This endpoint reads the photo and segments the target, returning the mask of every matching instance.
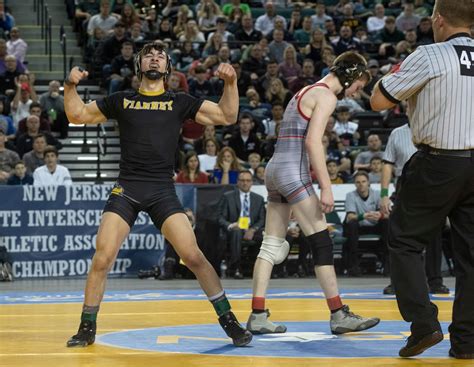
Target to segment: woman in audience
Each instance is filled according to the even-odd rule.
[[[239,171],[242,169],[239,163],[234,150],[230,147],[222,148],[217,157],[216,165],[213,172],[213,179],[214,183],[223,184],[236,184],[237,182]]]
[[[285,108],[292,97],[292,93],[288,89],[284,88],[282,81],[278,78],[273,78],[270,83],[270,87],[265,93],[266,101],[271,104],[278,101],[278,102],[282,103]]]
[[[184,166],[177,176],[176,183],[185,183],[200,184],[204,184],[209,182],[208,177],[206,174],[200,171],[200,163],[197,154],[193,151],[189,151],[186,155],[184,162]]]
[[[279,64],[279,74],[286,79],[287,82],[289,83],[298,77],[301,72],[301,67],[297,61],[297,53],[293,45],[290,45],[285,48],[283,55],[284,61]]]
[[[211,173],[216,165],[217,155],[219,150],[219,146],[217,142],[212,136],[208,138],[204,139],[205,153],[203,154],[199,154],[198,157],[202,171],[207,174]]]

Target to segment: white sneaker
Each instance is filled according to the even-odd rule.
[[[260,334],[279,333],[283,333],[287,331],[286,325],[276,324],[268,320],[270,313],[268,309],[261,313],[251,313],[248,320],[247,325],[247,329],[253,334]]]
[[[330,324],[331,332],[334,334],[340,334],[365,330],[369,329],[375,326],[380,322],[380,318],[364,318],[358,315],[353,314],[349,309],[349,306],[344,305],[341,309],[331,315]]]

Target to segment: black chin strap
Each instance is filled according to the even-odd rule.
[[[159,71],[155,70],[149,70],[143,73],[146,77],[147,79],[152,80],[158,80],[165,77],[166,73],[163,73]]]

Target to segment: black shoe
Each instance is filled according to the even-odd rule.
[[[395,295],[395,292],[393,287],[392,284],[390,284],[383,289],[383,294],[386,295]]]
[[[450,292],[449,288],[447,287],[443,284],[436,286],[434,286],[430,287],[430,293],[433,294],[449,294]]]
[[[227,335],[233,340],[233,344],[238,347],[248,345],[252,339],[252,334],[247,330],[242,327],[236,318],[232,311],[230,311],[219,317],[219,322],[221,326]]]
[[[416,337],[412,335],[408,338],[407,343],[404,347],[400,349],[399,354],[400,357],[412,357],[418,355],[422,353],[429,348],[437,344],[443,340],[444,336],[440,330],[435,331],[430,333],[426,335],[420,337]]]
[[[67,347],[74,347],[78,346],[85,347],[89,345],[94,343],[95,339],[96,329],[96,321],[91,321],[86,320],[81,322],[78,331],[78,333],[70,338],[67,343]]]
[[[451,347],[449,351],[449,356],[458,359],[474,359],[474,353],[456,353]]]

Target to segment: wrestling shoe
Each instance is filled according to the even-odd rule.
[[[239,347],[247,345],[252,339],[252,334],[247,330],[242,327],[236,318],[232,311],[230,311],[219,317],[219,322],[221,326],[225,332],[233,341],[234,345]]]
[[[85,320],[81,322],[78,331],[78,333],[70,338],[67,343],[67,347],[77,347],[75,346],[85,347],[89,345],[94,343],[95,339],[96,329],[96,322],[94,321]]]
[[[253,334],[260,334],[279,333],[285,333],[287,329],[286,325],[276,324],[268,320],[270,313],[268,309],[264,312],[260,313],[251,313],[248,320],[247,325],[247,329]]]
[[[349,306],[345,305],[340,309],[336,312],[331,314],[330,324],[331,332],[334,334],[341,334],[350,332],[354,332],[369,329],[375,326],[380,322],[380,318],[364,318],[358,315],[356,315],[349,310]]]

